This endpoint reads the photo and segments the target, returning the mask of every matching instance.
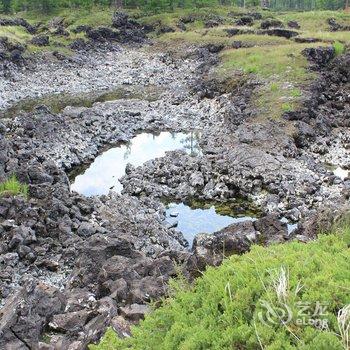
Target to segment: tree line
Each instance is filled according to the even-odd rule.
[[[334,10],[341,9],[348,6],[348,0],[0,0],[0,12],[5,13],[11,13],[21,11],[26,11],[33,10],[45,13],[49,13],[56,9],[63,8],[91,8],[95,6],[110,6],[118,8],[137,8],[144,10],[156,12],[171,11],[177,8],[195,8],[216,6],[220,5],[225,6],[229,5],[243,7],[261,6],[279,10]]]

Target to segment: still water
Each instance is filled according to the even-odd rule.
[[[247,221],[256,221],[259,216],[258,212],[255,214],[251,211],[247,210],[246,212],[232,210],[228,215],[219,212],[220,210],[213,205],[209,207],[201,208],[194,208],[183,203],[171,203],[167,205],[166,214],[166,221],[170,227],[174,227],[183,234],[184,238],[189,242],[190,247],[192,246],[194,238],[197,234],[202,233],[212,234],[232,224]],[[286,218],[282,218],[281,222],[287,224],[288,235],[298,228],[298,224],[289,222]]]
[[[214,205],[209,208],[197,208],[195,209],[183,203],[175,204],[177,203],[172,203],[167,206],[166,214],[167,222],[172,226],[176,224],[176,229],[182,233],[184,237],[192,247],[193,240],[196,235],[200,233],[206,233],[210,234],[218,231],[232,224],[247,221],[255,221],[256,218],[249,216],[242,215],[232,216],[219,214]]]
[[[133,138],[130,142],[110,149],[106,151],[96,158],[92,164],[81,174],[77,176],[72,184],[71,189],[86,196],[90,196],[107,194],[111,190],[120,193],[122,190],[122,185],[118,180],[125,175],[126,164],[130,163],[134,166],[139,166],[147,161],[164,156],[166,151],[183,150],[190,154],[195,156],[200,152],[198,144],[199,137],[199,133],[194,132],[188,133],[178,133],[162,132],[156,135],[149,133],[142,133]]]

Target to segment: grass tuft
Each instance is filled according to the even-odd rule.
[[[345,45],[340,42],[339,43],[338,41],[333,44],[333,47],[335,51],[335,55],[338,56],[344,53],[345,51]]]
[[[0,196],[12,196],[21,195],[26,198],[28,198],[28,192],[29,192],[27,184],[23,184],[18,181],[15,175],[13,175],[8,179],[0,184]]]

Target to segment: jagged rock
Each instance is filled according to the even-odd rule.
[[[204,27],[207,28],[211,28],[219,26],[220,23],[218,21],[214,20],[208,20],[204,23]]]
[[[113,329],[118,335],[121,338],[125,338],[130,336],[131,335],[131,331],[130,322],[126,321],[123,317],[119,316],[115,316],[111,321],[111,325]]]
[[[80,25],[75,28],[71,30],[73,31],[71,32],[75,33],[79,33],[86,32],[92,29],[92,27],[87,25]]]
[[[0,348],[6,349],[17,348],[35,348],[40,340],[43,329],[46,325],[46,321],[54,314],[63,311],[65,303],[62,293],[59,292],[57,288],[33,281],[10,298],[5,305],[0,311]]]
[[[269,20],[262,21],[260,27],[262,29],[269,29],[273,27],[283,28],[284,26],[283,22],[279,21],[281,20],[271,19],[267,19]]]
[[[71,312],[60,314],[55,314],[49,324],[50,328],[56,331],[63,332],[74,332],[81,331],[86,324],[93,318],[97,315],[95,311],[81,310],[82,311]]]
[[[211,53],[217,53],[223,50],[225,46],[222,44],[209,44],[204,47]]]
[[[186,24],[192,23],[195,22],[196,18],[197,17],[193,14],[190,14],[190,15],[183,17],[180,18],[180,21]]]
[[[70,35],[68,31],[62,26],[58,26],[53,32],[52,30],[52,34],[58,36],[66,36],[66,37]]]
[[[242,28],[244,29],[238,28],[228,28],[230,29],[226,29],[223,31],[227,32],[228,36],[231,37],[236,35],[249,34],[253,34],[256,32],[252,29],[248,29]]]
[[[251,244],[257,240],[256,231],[252,222],[243,222],[245,223],[234,224],[212,235],[204,234],[200,234],[195,237],[192,248],[193,254],[189,259],[187,263],[187,267],[190,272],[195,275],[200,271],[203,271],[207,265],[218,266],[222,261],[225,256],[229,256],[233,254],[242,254],[246,252],[250,249]]]
[[[43,35],[39,35],[41,36],[36,36],[31,39],[31,43],[34,45],[39,46],[48,46],[49,44],[49,36]]]
[[[335,51],[333,47],[318,47],[316,48],[307,48],[302,51],[303,55],[307,57],[308,60],[320,67],[327,65],[335,56]]]
[[[321,41],[319,40],[321,39],[311,38],[307,38],[298,37],[294,38],[294,41],[300,43],[313,43]]]
[[[179,21],[177,25],[178,28],[182,31],[186,31],[187,30],[186,26],[183,22]]]
[[[257,243],[265,245],[278,242],[283,242],[286,238],[288,233],[286,224],[281,222],[276,215],[269,215],[254,222],[248,221],[231,225],[226,228],[211,235],[205,234],[200,234],[195,237],[192,250],[193,252],[187,263],[187,267],[194,275],[205,268],[206,265],[218,266],[225,257],[235,254],[242,254],[250,250],[251,245]]]
[[[247,26],[245,25],[249,26],[253,25],[254,21],[254,18],[250,16],[244,16],[239,19],[235,21],[235,24],[241,26]]]
[[[69,46],[71,49],[79,51],[86,50],[88,46],[87,42],[83,39],[81,38],[77,38],[79,39],[74,40]]]
[[[129,17],[128,14],[120,12],[115,12],[112,19],[112,23],[113,27],[118,28],[127,26],[129,21]]]
[[[295,29],[300,29],[300,26],[298,22],[293,20],[292,20],[288,22],[288,27]]]
[[[90,53],[77,52],[74,58],[61,62],[54,60],[14,75],[9,81],[2,79],[0,108],[7,108],[15,102],[47,93],[48,85],[55,94],[67,92],[78,94],[128,84],[127,88],[153,85],[162,87],[162,94],[154,101],[138,98],[95,103],[92,107],[67,107],[57,114],[51,108],[42,106],[29,113],[17,113],[14,118],[2,119],[7,134],[0,133],[0,182],[13,173],[30,187],[29,200],[22,197],[0,197],[0,292],[12,321],[20,314],[8,303],[18,287],[36,278],[56,286],[62,293],[62,306],[55,297],[43,297],[45,311],[39,313],[37,299],[29,297],[31,292],[23,294],[25,323],[20,325],[19,339],[6,330],[6,339],[14,348],[30,338],[32,348],[83,349],[90,343],[97,341],[107,327],[115,323],[121,334],[127,333],[127,327],[118,316],[118,308],[133,304],[141,305],[164,296],[168,279],[176,276],[180,265],[185,276],[194,275],[207,264],[221,263],[224,241],[228,248],[226,254],[246,252],[253,242],[266,244],[296,237],[303,240],[309,236],[307,230],[299,231],[290,237],[286,233],[286,226],[277,221],[277,216],[302,220],[323,205],[343,206],[350,182],[338,180],[319,162],[321,150],[325,154],[340,143],[334,142],[334,131],[348,126],[349,102],[347,87],[350,75],[349,54],[338,57],[322,68],[320,81],[311,86],[301,110],[288,113],[289,121],[250,122],[259,114],[250,102],[258,82],[243,75],[221,81],[211,79],[210,70],[219,60],[206,48],[201,48],[179,60],[168,55],[148,55],[125,46],[121,49],[107,42],[89,43]],[[87,198],[70,191],[70,183],[66,175],[71,169],[94,159],[105,145],[130,141],[139,130],[150,132],[157,130],[183,131],[197,129],[202,130],[201,153],[194,157],[180,151],[170,152],[139,167],[129,167],[123,180],[123,193]],[[196,249],[190,253],[181,234],[166,227],[163,206],[159,199],[165,197],[184,202],[190,198],[223,202],[235,198],[255,200],[264,213],[278,213],[274,216],[225,229],[214,235],[197,238]],[[62,333],[53,330],[50,344],[42,345],[43,337],[53,319]],[[135,30],[119,27],[117,43],[124,41],[123,35],[134,35]],[[350,144],[345,131],[341,143]],[[71,322],[80,326],[69,331]],[[242,204],[237,208],[243,212],[246,207]],[[306,135],[312,129],[316,137]],[[198,100],[197,96],[211,96]]]
[[[283,37],[289,39],[295,36],[299,35],[299,33],[295,31],[285,29],[275,28],[274,29],[270,29],[262,31],[261,34],[267,34],[267,35]]]
[[[254,222],[254,226],[256,230],[260,233],[258,236],[258,240],[259,244],[265,244],[263,245],[274,243],[279,243],[283,242],[285,238],[287,238],[288,231],[287,224],[282,222],[276,214],[272,214],[264,217]]]
[[[0,18],[0,26],[21,26],[25,28],[30,34],[35,34],[36,32],[36,28],[29,24],[25,19],[21,18]]]
[[[333,18],[329,18],[327,21],[328,25],[329,24],[331,32],[332,31],[346,31],[350,30],[350,26],[344,26],[336,22],[337,21]]]
[[[232,36],[240,34],[240,29],[236,28],[228,28],[230,29],[225,29],[225,30],[227,33],[229,37],[233,37]]]
[[[88,38],[89,38],[96,41],[117,40],[121,37],[119,32],[114,30],[107,27],[97,27],[99,28],[92,29],[88,29],[86,33]]]
[[[162,34],[175,32],[175,29],[169,26],[163,25],[158,29],[158,34]]]
[[[134,322],[137,322],[144,318],[145,314],[149,313],[149,307],[145,305],[136,304],[132,304],[125,307],[120,308],[121,315],[127,319]]]
[[[251,17],[256,20],[261,20],[263,17],[261,13],[257,12],[249,12],[247,15]]]
[[[120,34],[119,41],[124,43],[133,42],[142,43],[146,38],[145,34],[150,28],[145,28],[135,21],[129,18],[128,14],[116,11],[113,16],[112,21],[112,26],[118,30]]]

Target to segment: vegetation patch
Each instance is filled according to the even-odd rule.
[[[32,35],[27,32],[23,27],[17,26],[0,26],[0,37],[6,37],[11,41],[12,41],[23,44],[24,43],[32,38]]]
[[[308,70],[308,63],[305,57],[300,53],[304,48],[312,46],[319,46],[319,44],[307,44],[287,43],[289,44],[274,46],[270,45],[259,47],[255,47],[237,50],[227,50],[222,53],[222,64],[220,68],[220,74],[225,75],[233,75],[237,70],[242,71],[247,74],[254,74],[264,83],[256,90],[255,103],[259,111],[261,118],[269,117],[276,119],[280,117],[282,113],[296,108],[302,99],[302,88],[315,77],[315,74]]]
[[[133,328],[131,338],[123,340],[118,339],[113,330],[109,329],[99,345],[91,346],[90,350],[133,349],[148,350],[231,349],[266,349],[335,350],[347,349],[346,345],[350,321],[349,305],[350,301],[350,272],[348,268],[350,261],[350,250],[343,234],[321,235],[318,241],[307,244],[296,242],[271,246],[267,248],[256,246],[248,253],[242,256],[233,256],[218,268],[208,268],[202,277],[197,280],[193,286],[186,285],[183,280],[175,281],[171,284],[172,292],[168,298],[163,300],[162,306],[151,313],[140,325]]]
[[[339,42],[335,42],[333,45],[335,51],[335,55],[338,56],[344,53],[345,51],[345,45]]]
[[[25,197],[26,198],[28,198],[28,186],[27,184],[23,184],[18,181],[15,175],[13,175],[8,179],[0,184],[0,196],[12,196],[21,195]]]

